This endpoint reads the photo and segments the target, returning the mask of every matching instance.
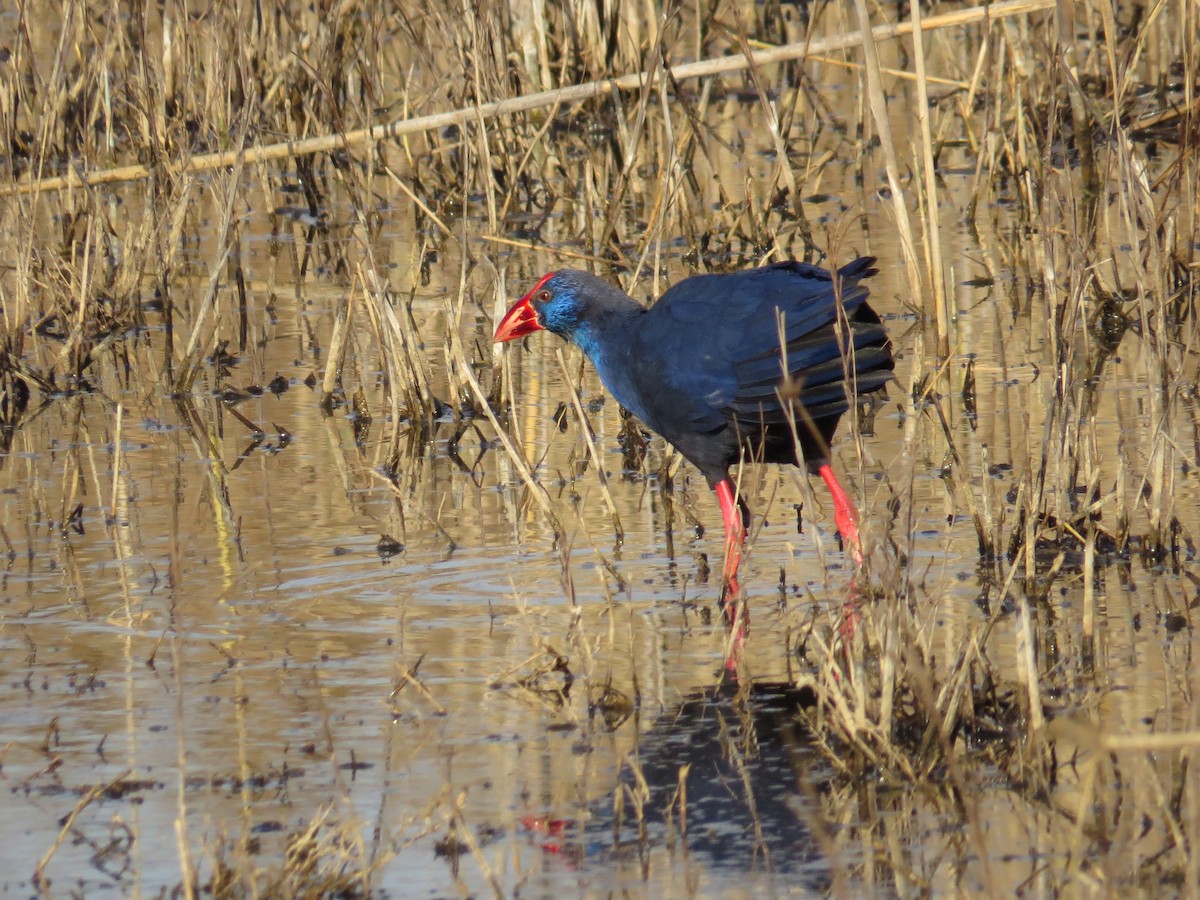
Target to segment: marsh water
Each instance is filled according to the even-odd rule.
[[[377,896],[644,894],[650,896],[1009,891],[1070,882],[1078,820],[1070,816],[1091,770],[1062,767],[1052,796],[1032,798],[1001,771],[976,777],[967,800],[899,780],[846,779],[803,724],[806,636],[816,613],[839,609],[853,588],[822,485],[789,468],[746,469],[744,481],[757,529],[743,573],[752,623],[736,679],[726,670],[727,634],[717,607],[722,541],[719,509],[699,475],[651,438],[645,460],[632,459],[618,408],[577,354],[543,334],[506,349],[515,405],[503,423],[531,461],[566,535],[557,538],[487,419],[451,386],[453,331],[485,382],[491,375],[494,314],[503,297],[515,299],[542,274],[591,251],[567,239],[588,211],[583,197],[562,202],[540,226],[540,250],[489,241],[482,209],[449,222],[454,235],[429,253],[405,195],[380,180],[369,233],[350,202],[323,209],[320,237],[256,189],[239,198],[238,260],[248,297],[246,325],[226,314],[194,390],[178,397],[164,379],[165,328],[151,278],[144,288],[145,327],[82,383],[35,399],[0,463],[7,559],[0,588],[1,885],[7,895],[157,896],[193,877],[211,888],[224,865],[278,868],[306,832],[313,866],[370,873]],[[1002,250],[1014,214],[1001,203],[967,222],[976,163],[964,146],[941,158],[943,240],[957,339],[947,371],[949,422],[961,459],[948,458],[941,422],[919,401],[926,326],[910,299],[880,171],[859,175],[849,161],[824,165],[803,206],[824,251],[880,257],[870,292],[896,344],[897,380],[856,441],[842,428],[834,460],[865,515],[869,547],[907,555],[912,591],[905,597],[948,660],[990,621],[988,656],[1016,682],[1016,629],[1002,580],[980,563],[977,534],[951,483],[955,477],[1012,517],[1019,478],[1040,455],[1057,357],[1028,298],[1039,290]],[[1034,609],[1042,667],[1074,672],[1046,702],[1058,716],[1083,715],[1102,733],[1191,729],[1193,550],[1184,538],[1173,560],[1120,554],[1097,561],[1096,667],[1083,667],[1081,554],[1068,554],[1051,596]],[[339,300],[363,290],[360,272],[322,264],[365,247],[415,324],[443,408],[430,433],[395,420],[367,313],[356,311],[342,380],[367,387],[323,408],[319,388]],[[1090,424],[1105,477],[1152,449],[1142,335],[1132,329],[1107,356]],[[757,102],[733,94],[717,111],[713,133],[745,148],[721,166],[728,185],[764,177],[774,163]],[[215,237],[200,234],[172,291],[177,305],[198,308],[214,266],[232,293]],[[695,247],[667,239],[631,291],[641,299],[695,271]],[[1122,851],[1088,859],[1092,879],[1165,840],[1118,824],[1108,839],[1129,838]],[[1197,534],[1196,472],[1177,461],[1173,500],[1182,535]],[[1200,457],[1195,405],[1184,405],[1167,435],[1184,460]],[[606,478],[602,484],[569,399],[576,379]],[[137,185],[110,189],[128,223],[140,216]],[[419,435],[391,456],[394,428]],[[828,95],[853,107],[854,79]],[[969,363],[975,385],[968,405],[961,392]],[[896,486],[912,479],[898,518]]]

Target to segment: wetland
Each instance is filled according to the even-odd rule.
[[[856,5],[878,26],[913,21],[913,9],[889,4],[466,4],[189,4],[22,4],[0,11],[0,553],[0,885],[6,893],[49,896],[366,896],[1183,895],[1200,893],[1200,788],[1190,755],[1200,744],[1193,676],[1200,484],[1197,294],[1200,16],[1194,3],[1008,3],[986,16],[954,3],[921,7],[925,34],[863,40]],[[897,357],[886,399],[844,417],[832,459],[863,516],[863,567],[840,548],[827,495],[797,468],[747,466],[739,478],[755,517],[740,577],[752,623],[734,658],[719,605],[723,540],[719,508],[701,475],[619,408],[579,353],[546,334],[493,346],[495,321],[545,273],[566,266],[593,270],[647,303],[681,278],[795,257],[831,267],[868,253],[881,261],[868,285]],[[484,104],[595,82],[594,94],[494,116]],[[458,121],[368,140],[364,128],[459,110]],[[676,79],[672,65],[733,57],[741,68]],[[800,45],[793,59],[751,64],[759,53]],[[854,636],[840,627],[849,598],[858,606]]]

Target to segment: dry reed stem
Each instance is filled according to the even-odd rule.
[[[175,384],[176,391],[180,393],[190,392],[199,370],[203,355],[216,331],[214,327],[209,333],[205,333],[209,318],[216,316],[221,278],[237,237],[234,228],[233,206],[239,194],[237,186],[241,169],[239,165],[225,183],[225,190],[219,218],[220,224],[217,243],[218,257],[211,267],[207,287],[182,357],[177,363],[178,373]]]
[[[1068,92],[1075,143],[1078,149],[1086,194],[1093,197],[1099,190],[1099,179],[1096,166],[1096,158],[1092,134],[1092,121],[1088,111],[1085,96],[1079,80],[1074,10],[1075,4],[1072,0],[1057,0],[1055,15],[1061,56],[1058,61],[1065,68],[1068,79]],[[1115,35],[1110,32],[1108,36],[1109,41],[1115,39]]]
[[[335,390],[340,386],[342,372],[353,314],[353,306],[351,299],[353,287],[351,291],[337,300],[334,315],[334,320],[327,353],[326,365],[321,386],[322,404],[327,408],[331,407]]]
[[[924,292],[916,262],[916,248],[900,178],[898,160],[892,137],[880,72],[876,42],[871,26],[865,0],[855,0],[854,4],[862,37],[867,79],[866,94],[882,149],[896,226],[904,259],[910,294],[915,298],[923,296]],[[940,357],[948,357],[948,335],[939,332],[937,336]],[[935,321],[940,330],[940,321]]]
[[[580,252],[567,248],[546,246],[530,242],[522,241],[495,235],[479,235],[480,239],[492,243],[546,253],[565,258],[586,261],[601,265],[611,265],[611,260],[593,254]]]
[[[818,63],[828,66],[857,70],[866,69],[862,63],[809,53],[802,58],[809,63]],[[925,75],[926,83],[966,90],[970,89],[970,83],[963,80],[930,75]],[[922,76],[905,70],[881,66],[880,73],[897,79],[916,82]],[[747,39],[748,46],[756,51],[777,49],[778,45],[752,39]],[[914,24],[914,28],[924,28]],[[913,31],[914,39],[917,32]]]
[[[97,799],[121,783],[132,774],[132,770],[128,769],[107,783],[93,785],[76,803],[69,814],[63,819],[61,829],[51,845],[38,861],[31,878],[32,884],[44,893],[50,885],[45,879],[45,869],[74,826],[80,814]]]
[[[173,823],[180,868],[183,893],[187,900],[194,900],[196,893],[196,871],[193,860],[188,827],[187,777],[188,765],[186,715],[184,704],[185,695],[183,669],[179,635],[173,632],[169,645],[175,699],[176,743],[176,815]]]
[[[614,78],[554,89],[514,98],[481,103],[454,111],[424,116],[307,139],[255,146],[192,157],[179,166],[179,171],[195,173],[228,167],[240,163],[248,164],[342,150],[417,133],[431,131],[552,106],[608,96],[616,91],[639,89],[646,84],[647,72],[637,72]],[[741,71],[748,68],[801,59],[811,53],[818,54],[858,46],[868,38],[877,42],[911,34],[912,23],[884,24],[871,29],[864,14],[862,31],[814,41],[803,41],[752,55],[728,56],[682,64],[669,69],[669,78],[679,81]],[[74,187],[136,180],[150,177],[151,168],[140,164],[87,173],[73,169],[66,175],[0,186],[0,196],[55,191]],[[1041,11],[1053,7],[1058,0],[1009,0],[999,3],[980,6],[928,18],[921,24],[926,31],[989,21]]]
[[[946,293],[946,274],[943,267],[939,194],[934,159],[934,149],[929,120],[929,96],[925,65],[926,61],[920,4],[915,2],[911,6],[916,82],[916,112],[920,137],[919,149],[924,191],[919,193],[923,212],[924,244],[928,268],[927,275],[933,294],[939,357],[949,357],[951,344],[951,328]]]
[[[457,827],[456,831],[463,839],[480,869],[481,873],[492,889],[494,896],[498,898],[506,898],[506,893],[498,878],[491,868],[474,833],[468,824],[463,806],[466,796],[465,791],[452,796],[451,804],[453,811],[453,819]]]
[[[1099,731],[1090,722],[1064,717],[1056,719],[1047,726],[1047,736],[1064,739],[1075,745],[1101,753],[1164,753],[1189,750],[1200,746],[1200,731],[1196,730],[1137,734],[1115,734]]]

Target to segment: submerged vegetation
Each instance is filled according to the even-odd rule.
[[[1195,3],[1012,2],[982,10],[855,4],[399,4],[50,4],[31,0],[0,19],[0,308],[0,479],[6,498],[0,659],[32,698],[0,736],[0,767],[14,795],[70,798],[19,878],[72,880],[66,847],[81,845],[80,815],[130,796],[165,809],[179,858],[148,880],[187,895],[367,896],[409,848],[427,843],[461,889],[515,893],[538,867],[515,850],[491,852],[503,832],[557,858],[624,874],[588,883],[599,892],[652,879],[687,894],[711,884],[690,870],[652,875],[647,846],[685,846],[698,772],[663,733],[718,735],[713,764],[748,791],[768,772],[806,801],[805,853],[827,860],[812,890],[1200,891],[1200,808],[1191,616],[1196,600],[1200,127],[1200,13]],[[512,540],[487,565],[508,570],[538,554],[551,577],[527,584],[508,574],[476,626],[488,636],[504,616],[524,630],[476,686],[596,744],[625,740],[611,783],[561,789],[540,786],[529,816],[507,808],[482,824],[435,749],[382,751],[438,773],[425,805],[365,818],[351,800],[359,760],[337,756],[338,704],[321,691],[319,668],[286,670],[278,685],[317,722],[288,752],[331,763],[325,797],[296,828],[261,829],[251,812],[264,792],[286,797],[295,762],[236,760],[238,775],[196,775],[183,737],[144,782],[136,764],[96,776],[37,703],[38,653],[46,577],[68,620],[105,623],[126,653],[67,670],[90,683],[148,666],[185,722],[194,591],[238,615],[201,633],[227,666],[210,692],[242,710],[256,650],[229,635],[249,627],[237,574],[255,567],[254,490],[237,483],[242,464],[295,453],[294,431],[335,446],[327,472],[384,562],[425,534],[432,568],[484,533],[444,522],[445,503],[483,509],[496,488]],[[547,267],[586,267],[646,299],[690,272],[729,271],[784,257],[836,264],[862,252],[888,262],[872,288],[901,360],[889,402],[843,424],[838,456],[862,497],[868,554],[858,573],[821,534],[819,509],[800,473],[744,473],[757,507],[749,653],[736,677],[716,675],[665,703],[645,648],[682,645],[699,628],[716,637],[709,672],[721,672],[721,630],[708,558],[681,569],[675,548],[713,519],[676,456],[610,407],[576,356],[534,342],[528,355],[492,348],[490,324]],[[379,622],[401,621],[391,664],[372,686],[393,721],[414,728],[455,713],[404,621],[427,583],[391,585]],[[114,810],[108,843],[88,846],[94,878],[126,889],[140,864],[139,835]],[[199,466],[136,474],[129,456],[156,442]],[[765,803],[748,819],[773,872],[789,873]],[[218,794],[244,819],[209,829],[190,809]],[[136,527],[140,491],[169,508],[155,533]],[[645,564],[632,544],[639,516],[667,549]],[[221,567],[220,587],[197,586],[196,545]],[[82,565],[84,534],[105,536],[98,563]],[[665,587],[632,580],[648,566],[672,572]],[[863,22],[913,24],[904,37],[870,32]],[[374,126],[459,111],[381,136]],[[727,60],[716,75],[677,68],[693,60]],[[776,536],[792,517],[808,526],[793,545]],[[672,622],[647,640],[639,614]],[[615,846],[589,862],[599,831]],[[264,727],[234,716],[239,739]],[[447,458],[462,481],[431,474]],[[595,82],[584,99],[558,89]],[[492,104],[543,94],[520,109]]]

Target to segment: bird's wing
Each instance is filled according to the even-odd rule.
[[[875,273],[870,257],[855,261],[840,271],[841,289],[836,291],[831,273],[811,265],[791,261],[727,276],[697,276],[679,283],[663,295],[652,310],[670,323],[691,349],[692,360],[703,359],[704,366],[687,366],[685,384],[705,383],[705,418],[714,421],[719,415],[750,427],[786,423],[788,412],[778,393],[786,370],[808,415],[815,419],[844,412],[848,408],[846,372],[856,374],[855,393],[876,389],[888,381],[892,365],[886,332],[874,312],[865,303],[869,291],[858,281]],[[839,299],[846,312],[849,334],[836,326]],[[853,346],[850,368],[843,363],[843,346]]]
[[[797,401],[812,419],[838,415],[848,410],[847,370],[856,377],[849,393],[861,393],[881,387],[890,377],[891,358],[886,331],[865,301],[868,291],[857,282],[874,273],[869,257],[842,268],[840,295],[828,271],[798,262],[784,263],[730,275],[693,277],[674,285],[633,325],[637,330],[620,343],[620,360],[612,359],[607,379],[618,398],[650,427],[675,443],[684,435],[716,432],[733,425],[748,434],[765,426],[786,426],[790,409]],[[836,325],[839,295],[849,324],[849,336]],[[780,398],[785,363],[793,388]],[[842,345],[853,346],[849,369],[843,362]]]
[[[628,344],[630,355],[624,367],[633,377],[641,407],[632,410],[651,428],[674,442],[681,433],[709,433],[725,427],[728,422],[725,412],[737,394],[737,379],[729,352],[728,340],[702,320],[680,322],[652,307],[639,324],[639,329]]]

